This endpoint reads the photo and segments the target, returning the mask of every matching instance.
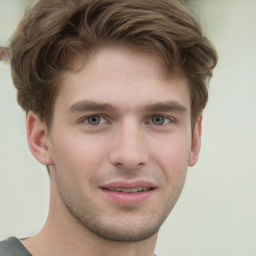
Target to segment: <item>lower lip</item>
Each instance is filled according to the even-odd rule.
[[[119,204],[128,205],[132,205],[141,203],[149,199],[149,197],[153,195],[154,190],[151,190],[142,192],[132,193],[128,193],[113,191],[102,189],[106,196],[115,202]]]

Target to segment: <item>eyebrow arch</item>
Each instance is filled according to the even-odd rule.
[[[187,108],[180,103],[174,100],[169,100],[171,101],[167,101],[156,103],[148,104],[142,107],[142,109],[146,112],[187,112]]]
[[[82,100],[73,104],[69,109],[70,112],[76,112],[93,111],[103,111],[116,112],[117,110],[118,109],[114,106],[108,103],[102,103],[94,101],[88,100]]]

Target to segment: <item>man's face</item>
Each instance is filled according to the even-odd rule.
[[[181,75],[173,76],[167,76],[158,57],[149,54],[133,51],[126,48],[117,47],[101,49],[79,71],[65,73],[55,102],[53,122],[48,137],[49,154],[52,160],[51,173],[52,182],[56,183],[55,192],[55,201],[63,202],[64,210],[84,227],[95,234],[106,239],[118,241],[139,241],[147,238],[155,234],[173,207],[181,192],[185,179],[188,164],[193,165],[196,161],[199,148],[200,134],[197,122],[194,137],[191,133],[190,100],[188,87],[185,80]]]

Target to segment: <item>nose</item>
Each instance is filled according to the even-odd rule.
[[[135,122],[130,120],[125,121],[127,122],[123,122],[117,130],[113,139],[110,152],[110,161],[113,165],[129,170],[134,170],[145,165],[149,159],[148,154],[148,150],[146,141],[145,136],[143,132],[143,128]]]

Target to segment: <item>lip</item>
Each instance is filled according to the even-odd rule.
[[[157,187],[153,183],[146,181],[136,181],[132,182],[122,181],[115,181],[106,184],[102,186],[100,186],[101,191],[105,194],[108,199],[118,204],[125,205],[134,205],[142,203],[146,201],[152,196],[155,191]],[[121,188],[128,189],[137,188],[140,187],[146,187],[151,189],[147,191],[142,191],[134,193],[128,193],[109,190],[111,188]]]

